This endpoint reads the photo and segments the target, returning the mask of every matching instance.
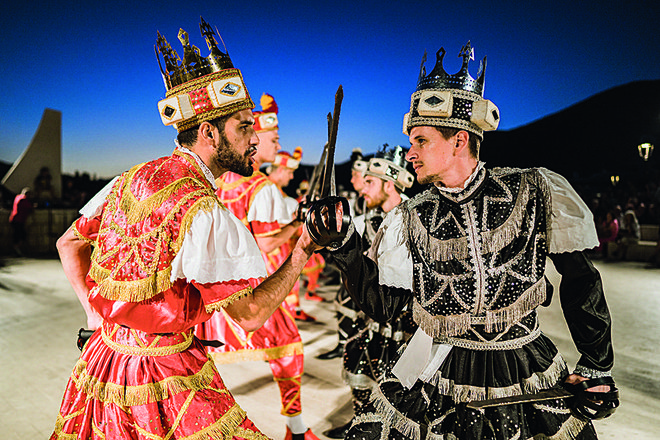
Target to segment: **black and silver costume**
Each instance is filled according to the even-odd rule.
[[[573,416],[563,399],[474,410],[466,409],[465,402],[530,393],[557,386],[568,374],[566,363],[553,343],[539,329],[536,308],[550,301],[552,290],[544,275],[547,256],[551,258],[562,279],[558,296],[573,339],[581,356],[575,372],[586,377],[608,376],[613,363],[609,315],[599,274],[582,251],[598,244],[591,214],[565,179],[545,169],[486,169],[481,162],[463,189],[453,192],[431,185],[426,190],[395,208],[385,219],[373,246],[373,260],[364,256],[364,242],[357,233],[349,233],[340,248],[333,251],[335,262],[344,274],[349,293],[369,317],[378,322],[393,321],[412,300],[413,319],[420,329],[396,356],[372,393],[371,400],[356,417],[347,438],[382,439],[464,439],[597,438],[592,423]]]

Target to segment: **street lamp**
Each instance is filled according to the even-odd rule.
[[[639,145],[638,146],[638,152],[640,157],[646,162],[651,156],[653,152],[654,147],[653,144],[649,143],[643,143]]]

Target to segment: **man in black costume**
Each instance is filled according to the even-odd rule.
[[[464,62],[459,73],[448,75],[442,65],[445,49],[438,50],[435,68],[427,75],[423,64],[408,114],[404,118],[404,130],[412,145],[405,158],[412,164],[420,184],[428,185],[420,194],[394,208],[383,221],[368,257],[359,234],[351,226],[343,239],[327,248],[344,276],[345,287],[366,315],[379,322],[393,321],[411,300],[417,331],[391,363],[345,437],[349,439],[528,439],[532,438],[593,439],[597,436],[590,419],[612,413],[618,401],[591,417],[572,403],[576,399],[555,399],[471,409],[467,403],[540,392],[582,382],[586,390],[605,396],[615,388],[610,373],[613,363],[610,317],[598,272],[583,252],[598,245],[593,219],[587,207],[564,178],[546,169],[486,168],[478,154],[484,131],[497,129],[500,110],[483,96],[485,57],[476,81],[468,72],[468,60],[474,56],[469,43],[459,52]],[[536,308],[551,301],[552,287],[544,276],[547,256],[562,276],[559,297],[571,335],[581,356],[572,375],[554,344],[539,330]]]

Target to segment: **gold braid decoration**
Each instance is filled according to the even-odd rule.
[[[231,183],[225,182],[221,177],[216,180],[216,185],[223,191],[228,191],[233,190],[254,177],[254,175],[250,176],[242,177],[235,181]]]
[[[252,195],[248,202],[248,207],[251,206],[254,197],[265,185],[272,184],[265,176],[257,179],[248,186],[241,194],[236,197],[232,199],[222,199],[222,204],[234,203],[246,196],[248,192],[254,188]],[[221,189],[224,191],[228,191],[229,189],[233,189],[238,186],[240,186],[235,183],[242,183],[245,181],[242,179],[231,184],[224,184],[223,182]]]
[[[164,245],[169,245],[175,256],[180,249],[186,234],[190,228],[194,217],[200,209],[209,212],[218,205],[224,209],[210,186],[192,177],[185,177],[174,182],[143,201],[137,201],[129,189],[134,175],[144,165],[139,165],[130,170],[114,189],[108,200],[108,209],[104,211],[102,225],[99,231],[99,235],[111,230],[117,235],[123,245],[119,245],[107,250],[96,247],[92,255],[92,266],[89,274],[97,282],[99,294],[107,299],[129,302],[138,302],[146,300],[172,287],[170,266],[159,271],[158,266]],[[119,202],[126,215],[129,222],[141,221],[156,208],[170,198],[172,194],[187,185],[199,187],[183,196],[168,213],[157,227],[148,232],[135,237],[127,236],[125,230],[114,221],[117,205],[116,200],[122,187],[122,197]],[[125,265],[135,263],[146,276],[137,280],[117,280],[116,275]],[[191,200],[195,201],[181,219],[177,240],[171,240],[169,226],[183,206]],[[142,255],[138,250],[138,246],[148,240],[155,241],[155,250],[150,262],[145,262]],[[127,246],[131,248],[120,262],[113,264],[113,269],[103,268],[102,263],[106,262]]]
[[[73,233],[78,239],[83,241],[91,245],[91,246],[95,246],[96,242],[86,237],[78,231],[75,220],[71,225],[71,229]]]
[[[88,374],[86,370],[87,363],[83,360],[79,360],[74,368],[71,378],[78,390],[85,393],[89,397],[104,403],[111,403],[121,406],[130,406],[143,405],[163,401],[173,395],[188,391],[200,391],[208,388],[214,378],[218,374],[214,364],[211,360],[207,361],[198,373],[188,376],[171,376],[158,382],[147,383],[143,385],[129,386],[107,382],[101,382],[95,377]]]
[[[230,439],[236,436],[237,430],[245,430],[239,426],[247,416],[244,410],[237,405],[239,404],[235,404],[230,408],[217,420],[212,424],[193,434],[183,437],[175,437],[181,440],[208,440],[209,438],[215,440],[223,440]],[[156,440],[165,440],[173,438],[174,433],[179,425],[187,410],[191,400],[194,394],[191,394],[182,407],[173,424],[168,434],[164,437],[152,433],[134,423],[134,426],[141,435],[149,439]]]
[[[158,338],[151,342],[151,346],[143,347],[139,347],[120,344],[112,340],[110,335],[106,334],[106,329],[104,326],[101,333],[104,343],[110,348],[115,351],[126,355],[137,356],[148,356],[152,357],[161,356],[166,356],[182,352],[189,348],[194,338],[192,331],[180,334],[183,335],[184,341],[174,345],[158,347],[152,346],[158,342]]]
[[[220,352],[211,352],[212,359],[218,364],[227,364],[245,361],[265,361],[280,359],[286,357],[304,354],[303,342],[295,342],[287,345],[262,349],[252,349],[248,348],[234,351]]]
[[[253,288],[249,286],[246,288],[235,292],[231,295],[223,300],[205,305],[205,309],[207,313],[211,313],[215,311],[218,311],[228,306],[237,300],[247,296],[253,292]]]
[[[58,414],[54,430],[54,433],[57,434],[57,439],[70,440],[77,440],[77,433],[68,434],[62,432],[64,425],[66,421],[79,416],[83,414],[85,410],[85,406],[83,408],[73,413],[71,413],[65,416]]]

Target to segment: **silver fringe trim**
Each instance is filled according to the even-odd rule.
[[[548,436],[541,434],[527,440],[564,440],[575,439],[589,422],[579,419],[575,417],[571,416],[560,428],[554,435]]]
[[[482,249],[484,253],[494,253],[499,251],[512,242],[516,238],[520,236],[521,227],[523,223],[529,196],[528,185],[524,178],[521,183],[514,207],[511,213],[505,222],[493,230],[489,231],[485,231],[481,233]]]
[[[546,212],[546,225],[550,225],[551,207],[551,200],[549,187],[547,182],[538,170],[522,170],[508,169],[494,176],[522,172],[521,182],[514,208],[506,221],[494,230],[481,232],[480,237],[484,253],[493,253],[502,249],[519,236],[530,194],[529,189],[530,184],[536,186],[541,192]],[[452,259],[466,259],[468,255],[468,245],[467,238],[462,237],[445,240],[440,240],[429,235],[427,229],[421,222],[418,216],[412,213],[417,204],[409,204],[408,209],[401,209],[405,224],[408,228],[411,243],[426,250],[430,259],[444,261]],[[422,197],[423,201],[430,200],[430,197]]]
[[[404,224],[407,226],[409,238],[409,244],[425,250],[429,259],[434,260],[446,261],[453,259],[465,260],[468,256],[468,242],[467,237],[462,237],[443,240],[438,239],[429,235],[428,231],[421,221],[419,217],[409,210],[402,210],[404,217]]]
[[[612,375],[611,370],[603,371],[585,367],[578,364],[573,372],[573,373],[590,379],[606,377],[611,377]]]
[[[551,365],[543,372],[534,373],[531,377],[523,379],[520,384],[516,384],[506,387],[491,387],[487,388],[467,385],[458,385],[452,380],[441,377],[440,371],[436,372],[431,378],[428,383],[436,387],[441,394],[449,396],[457,403],[515,396],[530,393],[535,393],[552,387],[565,376],[566,368],[566,364],[561,354],[557,353]]]
[[[493,311],[492,310],[486,311],[486,318],[485,329],[488,333],[502,331],[507,327],[519,321],[530,312],[541,304],[546,298],[546,284],[543,276],[537,282],[520,295],[520,297],[512,304],[504,308]]]
[[[518,349],[531,342],[537,338],[542,333],[539,326],[526,336],[514,339],[501,341],[479,341],[448,337],[441,337],[434,339],[434,343],[447,344],[457,347],[471,350],[480,351],[511,350]]]
[[[584,421],[571,416],[560,428],[558,432],[553,435],[549,436],[542,434],[538,434],[525,440],[568,440],[575,439],[589,422]],[[457,437],[450,433],[443,435],[434,434],[429,432],[427,436],[427,440],[461,440]],[[520,438],[520,430],[517,434],[512,440]]]
[[[543,277],[524,292],[520,296],[514,303],[504,308],[493,311],[486,311],[485,322],[485,329],[488,333],[503,331],[508,327],[518,322],[544,301],[546,297],[546,285]],[[472,326],[478,323],[472,315],[468,313],[457,315],[431,315],[415,298],[413,305],[413,319],[426,333],[434,338],[438,338],[465,334]]]
[[[376,409],[376,411],[381,417],[383,429],[387,426],[390,429],[395,429],[408,439],[417,440],[421,440],[421,433],[419,424],[403,415],[394,407],[391,404],[382,393],[379,387],[377,387],[373,390],[371,402]]]
[[[380,440],[388,440],[390,432],[390,427],[383,424],[382,419],[379,414],[373,413],[368,413],[354,416],[351,426],[357,426],[361,424],[370,424],[381,423],[381,433]]]
[[[472,324],[472,316],[467,313],[459,315],[452,315],[448,316],[438,315],[432,315],[422,307],[416,297],[413,302],[413,319],[425,333],[434,338],[438,338],[442,336],[455,336],[465,334],[470,328]]]

